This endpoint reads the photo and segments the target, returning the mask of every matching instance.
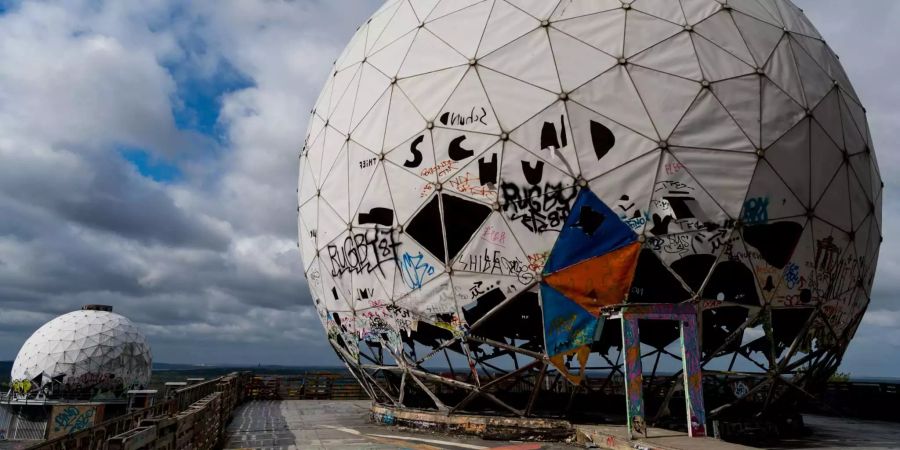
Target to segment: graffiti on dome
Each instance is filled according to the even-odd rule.
[[[488,115],[486,107],[472,107],[471,110],[463,113],[455,112],[444,112],[439,118],[439,122],[445,126],[456,127],[463,127],[476,124],[484,125],[488,125],[487,118]]]
[[[404,253],[399,263],[400,273],[403,280],[410,289],[416,289],[421,288],[428,278],[435,274],[435,267],[425,261],[424,253],[420,252],[415,255],[408,253]]]
[[[521,224],[529,231],[535,234],[542,234],[546,232],[559,232],[567,219],[577,193],[575,189],[564,189],[563,185],[546,183],[542,185],[526,186],[519,186],[509,183],[503,183],[500,188],[503,202],[502,210],[509,220]]]
[[[530,270],[527,262],[513,256],[503,255],[499,250],[491,251],[484,249],[483,253],[466,255],[461,258],[457,265],[460,270],[495,275],[499,275],[515,277],[521,285],[528,285],[533,282],[535,275]]]
[[[389,229],[376,228],[365,230],[357,230],[343,240],[339,245],[331,244],[326,248],[331,267],[331,276],[336,277],[342,276],[348,272],[357,274],[379,272],[381,276],[385,276],[383,265],[394,263],[396,259],[396,248],[400,245],[395,241],[393,231]]]
[[[76,377],[66,377],[63,381],[63,389],[67,391],[92,390],[111,390],[122,386],[123,381],[111,373],[86,373]]]

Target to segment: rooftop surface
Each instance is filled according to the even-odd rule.
[[[465,449],[550,450],[584,448],[575,444],[560,444],[487,441],[463,436],[418,432],[375,424],[369,420],[370,401],[288,400],[284,401],[255,401],[246,403],[237,410],[229,427],[226,449],[253,448],[280,449],[409,449],[420,450],[443,449]],[[814,416],[805,416],[805,422],[812,434],[802,439],[785,440],[774,445],[757,447],[775,449],[877,449],[900,448],[900,425],[894,423]],[[647,448],[695,448],[696,441],[671,434],[665,435],[667,439],[654,442],[651,434]],[[722,443],[703,448],[739,448],[741,447]],[[615,434],[614,427],[605,430]]]
[[[451,436],[407,431],[372,423],[368,420],[371,401],[332,401],[289,400],[285,401],[256,401],[247,403],[237,410],[228,430],[229,437],[225,449],[250,448],[287,449],[406,449],[421,450],[444,449],[504,449],[508,450],[567,449],[578,448],[562,444],[545,444],[487,441],[461,436]]]

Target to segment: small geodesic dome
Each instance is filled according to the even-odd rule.
[[[619,372],[617,327],[599,327],[600,310],[617,304],[693,304],[701,324],[700,344],[711,406],[756,401],[761,409],[778,409],[783,394],[813,392],[836,368],[869,303],[881,237],[882,184],[864,108],[840,62],[800,9],[786,0],[389,0],[360,28],[336,62],[314,108],[299,165],[299,246],[314,302],[334,348],[379,402],[461,411],[494,409],[521,415],[571,407],[573,400],[597,390],[551,384],[547,379],[581,382],[572,370],[589,350],[589,366]],[[658,356],[669,356],[679,331],[666,324],[641,325],[641,340]],[[500,373],[521,384],[488,383]],[[427,367],[457,367],[437,377]]]
[[[122,392],[128,388],[148,385],[151,373],[151,352],[143,334],[129,319],[112,312],[112,307],[97,305],[88,305],[81,310],[68,313],[55,318],[43,325],[28,338],[20,350],[13,364],[11,375],[14,391],[26,395],[40,391],[49,392],[59,395],[98,392]]]

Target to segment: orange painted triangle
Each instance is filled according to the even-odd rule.
[[[550,357],[550,361],[566,378],[570,382],[575,385],[580,385],[584,377],[585,367],[590,354],[591,347],[586,345],[561,354]],[[565,363],[566,356],[574,355],[577,359],[579,363],[578,374],[570,372]]]
[[[589,259],[544,277],[545,282],[592,314],[598,317],[601,307],[625,303],[627,294],[632,283],[641,246],[636,242],[601,256]]]

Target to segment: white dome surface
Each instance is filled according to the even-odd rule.
[[[151,352],[143,334],[129,319],[113,312],[94,310],[79,310],[57,317],[41,327],[23,344],[13,365],[11,376],[12,380],[32,380],[42,375],[45,383],[51,378],[61,378],[60,382],[72,389],[90,389],[96,386],[106,388],[126,387],[149,384],[151,370]]]
[[[410,341],[445,349],[481,346],[485,339],[544,354],[563,372],[562,359],[593,345],[601,307],[626,303],[691,303],[703,317],[702,364],[739,353],[745,366],[782,372],[798,353],[826,352],[839,362],[869,303],[882,234],[882,183],[864,109],[839,60],[799,8],[785,0],[390,0],[362,25],[335,64],[313,110],[300,163],[298,196],[300,252],[314,302],[334,348],[354,368],[376,359],[379,365],[397,365],[384,356],[367,354],[370,342],[380,343],[395,359],[420,360]],[[641,341],[663,350],[677,335],[642,325]],[[438,340],[420,332],[424,324],[449,333]],[[443,352],[431,351],[426,358],[445,358]],[[398,365],[409,375],[410,362]]]

